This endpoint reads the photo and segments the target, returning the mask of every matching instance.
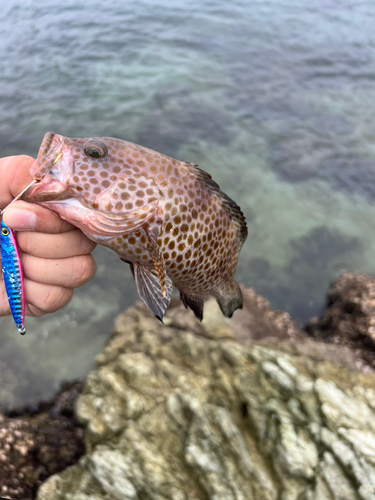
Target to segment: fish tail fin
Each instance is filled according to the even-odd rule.
[[[194,313],[197,318],[201,321],[203,320],[204,297],[203,296],[193,295],[188,296],[181,292],[180,293],[180,298],[186,308],[190,308]]]
[[[219,305],[222,312],[225,316],[230,318],[237,309],[242,309],[243,303],[242,293],[240,288],[237,282],[233,278],[224,284],[218,291],[215,297]]]

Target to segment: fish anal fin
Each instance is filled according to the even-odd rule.
[[[190,308],[194,313],[197,318],[201,321],[203,320],[204,298],[204,297],[196,295],[187,295],[182,292],[180,292],[180,298],[186,308]]]
[[[140,299],[144,302],[151,313],[163,323],[163,317],[170,301],[173,288],[172,280],[165,274],[166,295],[164,297],[163,295],[158,275],[156,271],[144,266],[136,264],[131,265],[132,271],[136,284]]]

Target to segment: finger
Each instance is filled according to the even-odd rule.
[[[4,211],[3,218],[4,221],[11,229],[23,231],[33,231],[47,233],[59,233],[73,230],[74,226],[61,219],[59,215],[46,208],[33,204],[22,201],[17,201]]]
[[[10,308],[9,303],[6,292],[4,280],[0,280],[0,317],[2,316],[9,315],[10,313]]]
[[[65,233],[55,234],[45,234],[34,232],[18,232],[16,237],[19,248],[26,253],[41,258],[56,259],[72,257],[78,255],[86,255],[91,253],[97,245],[90,240],[78,229],[73,230]]]
[[[48,313],[54,312],[67,305],[72,298],[74,290],[68,288],[38,283],[27,279],[24,280],[25,294],[25,312],[26,316],[34,316],[38,317]],[[10,315],[11,312],[3,280],[0,284],[0,316]]]
[[[88,282],[95,275],[96,265],[94,258],[90,255],[81,255],[63,259],[48,259],[36,257],[31,255],[22,253],[21,258],[24,276],[29,279],[44,284],[61,286],[71,288],[77,288]]]
[[[24,283],[25,289],[25,312],[27,316],[34,316],[38,317],[48,313],[56,312],[58,310],[67,305],[72,298],[73,294],[73,289],[57,286],[48,285],[25,279]]]
[[[34,159],[28,156],[21,155],[19,156],[13,156],[0,159],[0,176],[2,180],[0,184],[0,208],[4,208],[8,204],[33,180],[29,172]]]

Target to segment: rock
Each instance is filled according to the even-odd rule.
[[[77,403],[77,415],[86,428],[85,434],[87,454],[75,465],[48,479],[39,490],[37,500],[233,500],[374,500],[375,493],[375,375],[355,372],[355,358],[347,347],[318,343],[306,338],[286,313],[272,311],[266,301],[249,290],[244,292],[244,310],[236,312],[232,320],[222,317],[215,300],[208,300],[205,307],[205,317],[202,323],[197,322],[192,313],[174,302],[165,317],[165,326],[150,315],[142,304],[138,303],[118,317],[112,337],[97,359],[97,368],[89,374],[84,390]]]
[[[322,318],[314,318],[309,321],[305,328],[308,334],[318,340],[338,344],[347,345],[354,351],[363,368],[375,370],[375,278],[363,274],[345,273],[330,286],[327,298],[327,308]]]
[[[31,409],[16,409],[5,415],[0,413],[0,495],[2,499],[21,500],[29,500],[34,499],[38,486],[49,476],[64,469],[77,461],[84,451],[83,438],[83,430],[74,417],[73,410],[74,403],[82,387],[82,383],[73,383],[66,386],[61,391],[50,403],[42,404],[37,408]]]
[[[300,182],[319,175],[319,166],[326,158],[332,149],[331,141],[327,135],[323,136],[314,132],[310,131],[306,128],[299,127],[298,129],[293,128],[275,135],[271,135],[269,147],[270,159],[270,163],[272,167],[283,180],[290,182]]]
[[[328,183],[336,190],[344,191],[349,195],[356,194],[362,196],[370,201],[374,200],[375,194],[375,160],[347,145],[353,143],[350,139],[350,128],[341,119],[332,122],[327,116],[320,119],[313,127],[302,120],[298,122],[298,127],[290,127],[275,135],[271,135],[269,141],[269,160],[272,168],[282,180],[294,183],[314,179],[320,179]],[[344,140],[340,148],[332,141],[331,130],[336,128],[336,133]],[[342,138],[346,135],[346,140]]]

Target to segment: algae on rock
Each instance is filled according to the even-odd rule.
[[[244,311],[237,311],[233,320],[224,319],[213,299],[206,302],[204,323],[198,323],[191,313],[180,306],[173,307],[167,312],[164,327],[139,304],[119,316],[113,336],[97,359],[97,369],[90,373],[77,405],[77,415],[86,425],[87,454],[75,465],[48,479],[39,490],[38,500],[280,500],[373,500],[375,496],[375,375],[355,372],[355,359],[346,348],[315,343],[306,338],[286,314],[272,311],[266,301],[250,290],[245,290]]]

